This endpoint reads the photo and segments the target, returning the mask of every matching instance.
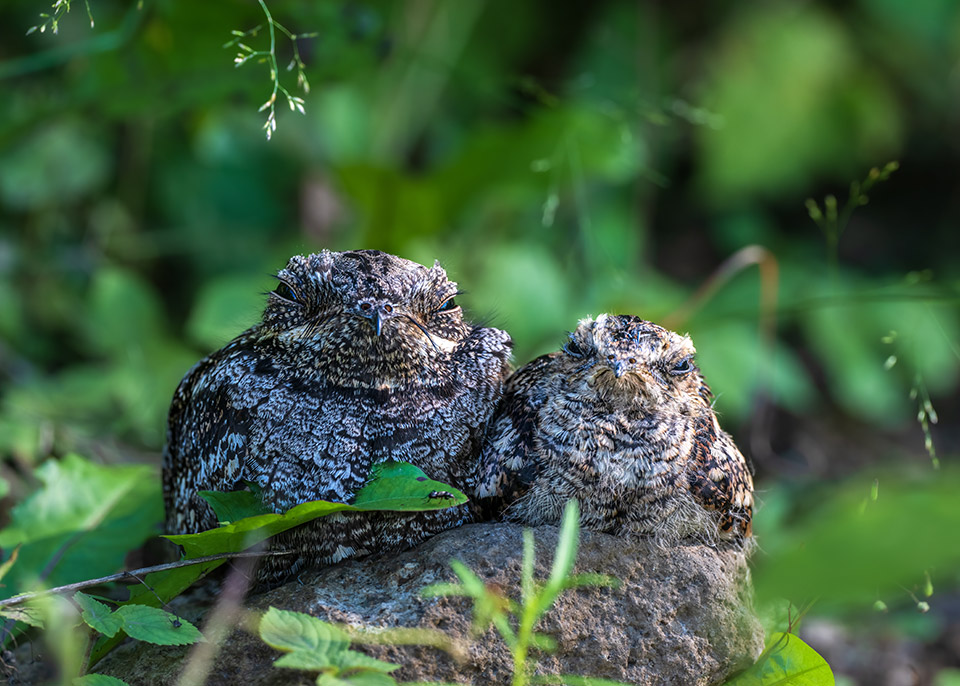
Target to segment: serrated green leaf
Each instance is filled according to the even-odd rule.
[[[333,625],[304,613],[282,610],[271,607],[261,618],[258,630],[260,638],[271,647],[285,652],[294,651],[301,651],[313,653],[319,656],[333,656],[349,647],[349,639],[345,633]]]
[[[114,636],[121,628],[122,620],[114,615],[114,611],[108,606],[81,592],[77,592],[72,599],[82,608],[81,617],[86,624],[103,635],[110,637]]]
[[[112,676],[97,674],[89,674],[84,676],[75,678],[72,682],[73,686],[128,686],[127,682]]]
[[[205,640],[201,633],[194,625],[187,621],[158,608],[141,605],[124,605],[117,609],[114,615],[122,621],[122,629],[129,637],[160,645],[186,645]]]
[[[354,669],[375,671],[383,673],[388,673],[399,669],[400,665],[379,660],[360,652],[348,649],[340,652],[335,655],[335,660],[338,667],[342,670],[350,670]]]
[[[275,667],[279,667],[309,671],[321,671],[335,667],[331,663],[329,655],[323,654],[316,651],[304,650],[294,650],[279,657],[273,664]]]
[[[729,682],[724,686],[834,686],[835,682],[832,671],[824,659],[797,636],[792,634],[776,633],[771,637],[768,647],[753,666]]]
[[[0,610],[0,617],[4,617],[27,624],[34,627],[40,628],[44,628],[44,614],[40,609],[22,605],[18,606],[8,607]]]
[[[272,513],[266,507],[260,497],[249,490],[241,490],[229,492],[207,491],[198,491],[198,495],[204,499],[213,509],[220,524],[227,524],[247,518]]]
[[[390,460],[372,466],[369,482],[357,494],[352,504],[359,510],[419,511],[441,509],[465,503],[468,499],[464,493],[444,483],[432,480],[421,470],[412,464]]]
[[[142,466],[110,466],[94,464],[76,455],[68,455],[60,459],[49,459],[36,469],[35,474],[42,486],[12,509],[10,523],[0,534],[0,548],[9,549],[21,542],[17,564],[11,568],[4,580],[6,592],[11,595],[31,589],[42,571],[47,571],[44,582],[47,586],[57,586],[112,573],[123,567],[125,555],[155,533],[157,523],[162,519],[162,503],[158,475],[153,468]]]

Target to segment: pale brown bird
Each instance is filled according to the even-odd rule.
[[[582,525],[593,530],[653,535],[667,542],[689,537],[712,542],[724,539],[740,540],[751,535],[753,487],[749,466],[729,435],[721,430],[711,403],[712,395],[695,363],[692,340],[634,316],[605,314],[581,321],[562,350],[538,358],[513,374],[504,388],[504,398],[487,434],[481,458],[480,496],[497,499],[507,519],[531,525],[559,523],[566,501],[575,497],[580,503]]]

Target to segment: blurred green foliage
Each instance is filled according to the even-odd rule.
[[[468,309],[513,333],[519,364],[556,346],[580,317],[605,311],[633,312],[655,320],[670,316],[737,249],[755,242],[771,250],[781,271],[777,341],[763,339],[759,325],[760,280],[748,269],[677,326],[692,333],[728,424],[746,420],[760,391],[794,414],[836,411],[885,426],[908,423],[915,410],[907,395],[920,377],[935,398],[957,393],[957,254],[946,249],[952,230],[948,199],[924,184],[950,162],[951,150],[924,143],[939,134],[953,101],[933,85],[960,53],[960,13],[952,3],[929,2],[904,12],[897,3],[778,3],[735,10],[713,5],[704,18],[612,0],[560,11],[548,4],[405,2],[269,3],[274,18],[296,33],[318,33],[298,42],[312,87],[303,117],[279,102],[277,132],[267,144],[257,110],[272,86],[266,65],[252,60],[235,70],[229,32],[261,28],[243,39],[254,50],[269,49],[264,17],[255,4],[194,5],[146,0],[141,8],[112,0],[93,0],[94,30],[78,11],[59,18],[59,31],[23,35],[45,7],[35,0],[18,0],[3,7],[0,69],[7,95],[0,122],[0,453],[31,461],[48,453],[122,444],[156,451],[162,443],[164,410],[178,380],[194,361],[254,322],[273,273],[292,253],[373,246],[428,263],[439,258],[467,292]],[[806,196],[835,191],[893,157],[904,168],[872,193],[875,205],[859,209],[840,245],[840,273],[830,275],[821,238],[802,208]],[[282,66],[293,58],[289,40],[278,33],[277,56]],[[295,72],[280,71],[280,82],[296,93]],[[894,349],[880,340],[896,330]]]

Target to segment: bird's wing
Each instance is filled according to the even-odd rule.
[[[752,531],[753,493],[752,476],[746,460],[729,435],[722,431],[714,413],[707,412],[696,420],[694,447],[687,469],[689,487],[695,498],[707,509],[718,513],[720,534],[730,537],[747,537]]]
[[[487,430],[480,459],[480,483],[476,494],[482,498],[497,498],[499,502],[510,503],[527,490],[539,474],[541,467],[537,437],[539,420],[538,413],[546,397],[546,387],[553,375],[552,371],[557,352],[537,358],[514,373],[507,381],[500,406]]]
[[[200,361],[188,372],[177,388],[168,415],[167,439],[163,459],[163,486],[168,531],[174,533],[193,532],[216,526],[216,520],[208,506],[195,494],[199,490],[232,490],[242,475],[248,449],[247,437],[253,418],[249,410],[235,407],[225,391],[223,360],[233,354],[230,346]]]

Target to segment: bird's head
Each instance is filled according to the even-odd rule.
[[[458,294],[457,284],[449,280],[439,262],[430,268],[380,251],[364,250],[335,253],[326,250],[318,254],[292,257],[285,268],[277,274],[278,284],[269,296],[262,320],[262,330],[305,364],[314,366],[333,382],[341,385],[386,388],[415,379],[426,380],[444,372],[446,362],[460,343],[471,333],[474,328],[463,320],[462,311],[455,299]]]
[[[563,353],[575,370],[574,376],[606,398],[640,403],[646,406],[657,406],[669,399],[687,400],[702,404],[709,402],[710,393],[694,361],[695,349],[689,336],[678,334],[635,316],[602,314],[595,318],[582,319],[563,348]]]

